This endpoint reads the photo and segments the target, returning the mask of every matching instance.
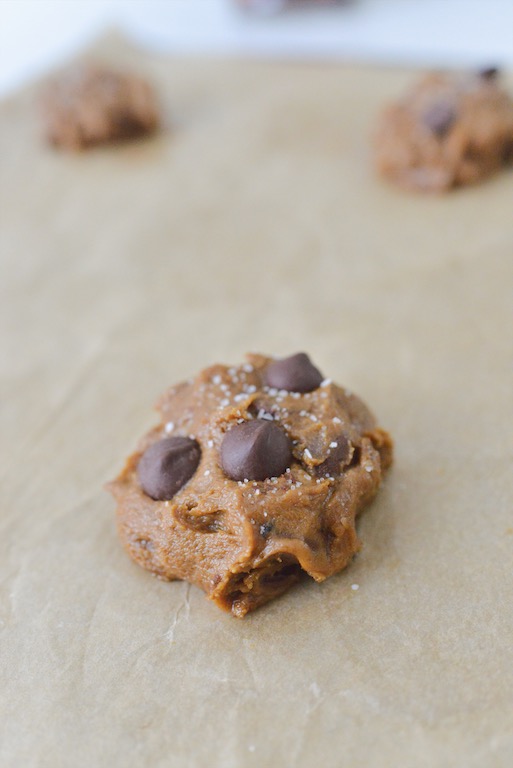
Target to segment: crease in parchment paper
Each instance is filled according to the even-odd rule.
[[[174,635],[177,625],[188,622],[190,617],[190,594],[191,584],[184,582],[182,586],[183,601],[179,603],[178,607],[175,611],[172,617],[172,622],[165,634],[165,638],[171,645],[174,640]]]

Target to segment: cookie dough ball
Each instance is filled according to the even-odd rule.
[[[198,585],[220,606],[239,618],[287,590],[305,572],[319,582],[344,568],[359,548],[354,518],[373,499],[392,460],[392,444],[389,435],[378,427],[371,412],[355,395],[325,379],[304,352],[284,359],[273,359],[259,355],[248,355],[248,362],[236,368],[218,365],[205,369],[193,379],[168,390],[160,400],[161,422],[145,436],[117,479],[108,486],[116,499],[120,537],[133,560],[165,580],[183,579]]]
[[[155,95],[150,85],[144,80],[136,75],[118,72],[97,66],[81,65],[68,70],[48,86],[43,95],[42,105],[47,137],[56,146],[71,150],[79,150],[100,144],[130,139],[151,133],[158,127],[159,118]]]
[[[457,74],[434,73],[425,77],[399,102],[388,107],[381,116],[375,139],[375,159],[378,172],[398,185],[415,190],[440,192],[464,185],[476,183],[494,173],[513,160],[513,101],[498,83],[498,72],[494,67],[477,73]]]

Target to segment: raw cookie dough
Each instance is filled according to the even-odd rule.
[[[77,150],[104,143],[129,139],[153,132],[158,127],[159,119],[155,96],[152,88],[145,80],[132,74],[122,73],[91,65],[80,65],[66,72],[48,86],[43,95],[42,104],[47,136],[51,144],[68,149]]]
[[[323,377],[304,353],[280,360],[249,354],[247,363],[236,368],[218,365],[203,370],[193,379],[168,390],[160,400],[161,423],[145,436],[117,479],[108,486],[118,503],[118,523],[121,540],[135,561],[164,579],[184,579],[201,587],[214,602],[239,617],[286,591],[304,571],[319,582],[344,568],[359,548],[354,518],[373,498],[392,459],[392,443],[388,434],[378,427],[373,416],[359,398]]]
[[[434,73],[426,76],[399,102],[388,107],[381,116],[375,139],[375,157],[378,173],[404,187],[415,190],[439,192],[477,182],[489,176],[513,160],[513,100],[498,84],[498,72],[494,67],[477,73],[457,74]]]

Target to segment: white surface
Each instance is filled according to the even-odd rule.
[[[336,57],[388,63],[409,63],[423,65],[468,65],[495,64],[513,66],[513,0],[355,0],[346,7],[318,9],[301,9],[273,17],[255,18],[238,11],[229,0],[0,0],[0,94],[5,93],[24,81],[54,66],[109,27],[116,26],[149,47],[178,52],[287,56]]]

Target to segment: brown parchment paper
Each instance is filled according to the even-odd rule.
[[[146,56],[113,39],[99,46],[101,56],[149,75],[158,87],[166,117],[163,135],[145,142],[78,155],[58,154],[41,142],[32,87],[0,105],[1,175],[1,447],[0,598],[1,664],[0,764],[5,767],[176,766],[421,766],[510,767],[513,754],[513,174],[506,172],[483,185],[439,198],[407,196],[373,178],[368,141],[376,111],[410,81],[414,73],[349,66],[169,59]],[[348,570],[319,586],[309,581],[242,622],[223,613],[187,583],[161,583],[129,561],[116,538],[113,501],[102,489],[155,418],[150,408],[162,389],[213,362],[238,362],[247,349],[283,354],[307,349],[325,374],[362,395],[396,439],[396,463],[379,497],[358,523],[364,549]]]

